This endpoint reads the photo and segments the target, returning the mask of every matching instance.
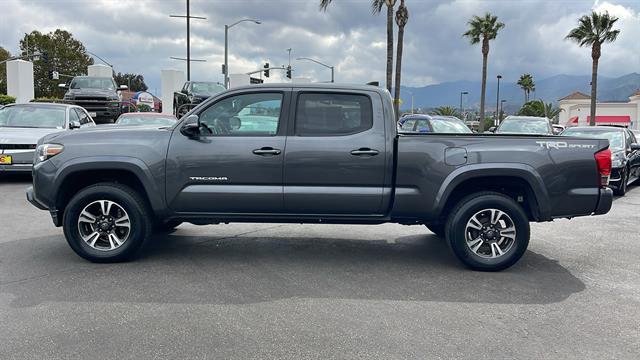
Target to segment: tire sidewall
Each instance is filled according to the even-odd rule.
[[[63,229],[68,243],[77,254],[88,260],[97,262],[120,261],[126,260],[133,256],[141,246],[145,238],[148,231],[144,215],[139,203],[132,195],[117,187],[105,185],[91,187],[81,191],[73,197],[66,208],[64,215]],[[78,227],[78,219],[80,214],[86,206],[97,200],[109,200],[113,201],[122,207],[127,213],[129,217],[131,226],[129,236],[123,245],[116,249],[108,251],[103,251],[94,249],[85,242],[80,235]]]
[[[498,271],[509,267],[517,262],[523,255],[528,247],[530,231],[529,221],[521,206],[511,199],[500,195],[482,195],[465,202],[450,219],[447,228],[447,239],[453,251],[464,264],[473,269],[488,271]],[[510,250],[504,255],[497,258],[484,258],[477,255],[468,247],[465,237],[466,224],[473,215],[482,210],[494,208],[504,212],[513,220],[516,231],[516,239],[514,244]]]

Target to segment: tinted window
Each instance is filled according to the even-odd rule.
[[[80,124],[83,125],[89,123],[89,118],[88,116],[83,110],[79,109],[75,109],[76,112],[80,119]]]
[[[111,90],[115,90],[115,84],[113,80],[109,78],[92,78],[89,77],[85,78],[74,78],[71,83],[70,86],[71,89],[89,89],[87,88],[96,89]]]
[[[414,119],[408,119],[410,120],[406,120],[401,126],[401,130],[406,131],[413,131],[414,126],[416,122],[416,120]]]
[[[420,132],[431,132],[431,130],[429,125],[429,121],[425,119],[421,119],[417,121],[415,131]]]
[[[69,110],[69,121],[70,123],[74,121],[80,123],[80,118],[78,115],[78,114],[75,109],[73,109],[73,108]]]
[[[206,109],[199,115],[201,124],[206,125],[210,130],[210,132],[205,129],[201,130],[203,135],[218,136],[274,136],[277,132],[281,110],[283,96],[279,93],[257,93],[255,94],[244,94],[229,97],[219,101]]]
[[[370,99],[365,95],[337,94],[305,93],[299,95],[298,99],[296,117],[296,135],[318,136],[327,135],[347,135],[357,133],[371,128],[373,123],[372,106]]]

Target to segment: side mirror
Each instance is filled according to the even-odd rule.
[[[119,85],[118,90],[122,91],[127,90],[129,89],[127,85]]]
[[[640,144],[636,143],[634,143],[630,145],[632,151],[640,150]]]
[[[495,132],[497,128],[494,126],[492,127],[490,127],[487,131],[491,133],[495,133]]]
[[[188,90],[186,89],[182,89],[181,92],[182,93],[186,95],[188,94]]]
[[[70,130],[77,129],[81,128],[81,125],[79,121],[71,121],[69,125]]]
[[[64,89],[68,89],[68,86],[66,84],[62,83],[61,83],[57,86],[60,88]]]
[[[192,114],[187,117],[184,122],[180,130],[182,134],[190,138],[196,137],[200,135],[200,123],[198,115]]]

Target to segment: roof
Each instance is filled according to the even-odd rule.
[[[330,83],[264,83],[262,84],[257,84],[231,88],[230,90],[255,89],[258,88],[280,88],[303,89],[331,89],[344,90],[367,91],[387,92],[386,88],[371,85],[355,84],[348,84],[340,83],[342,84]]]
[[[550,120],[544,117],[524,116],[509,115],[504,119],[503,120],[503,121],[508,119],[524,121],[548,121]]]
[[[77,107],[76,105],[61,103],[55,103],[35,102],[31,102],[29,103],[14,103],[5,105],[6,107],[13,106],[54,106],[67,108],[72,107]]]
[[[587,100],[591,99],[590,96],[578,91],[576,91],[571,94],[560,99],[558,100]]]
[[[636,90],[632,95],[631,93],[630,97],[636,96],[640,96],[640,89]]]

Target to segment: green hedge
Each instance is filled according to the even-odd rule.
[[[0,94],[0,105],[5,105],[10,104],[15,102],[16,98],[11,96],[5,95]]]
[[[41,102],[50,103],[55,103],[62,102],[62,99],[49,97],[41,97],[39,98],[33,99],[29,102],[38,102],[43,103]]]

